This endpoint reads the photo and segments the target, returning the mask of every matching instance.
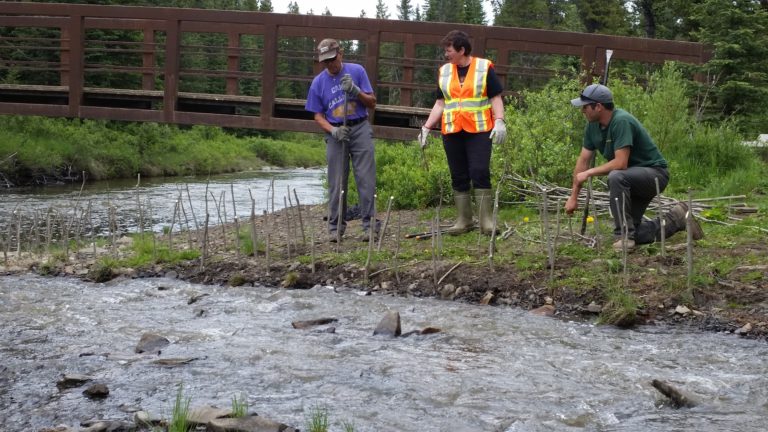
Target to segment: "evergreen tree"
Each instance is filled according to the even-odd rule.
[[[485,24],[486,19],[484,10],[483,5],[481,0],[464,0],[463,9],[463,13],[461,19],[463,23],[480,25]]]
[[[506,0],[501,4],[499,12],[494,21],[494,25],[503,26],[544,29],[548,28],[549,14],[549,8],[546,0]]]
[[[273,6],[271,0],[261,0],[259,7],[259,11],[264,12],[272,12],[274,11]]]
[[[398,14],[397,16],[399,20],[404,20],[406,21],[410,20],[414,12],[414,9],[411,4],[411,0],[401,0],[398,6],[397,5]]]
[[[750,0],[706,0],[694,8],[693,19],[699,28],[694,33],[694,37],[714,48],[713,58],[706,66],[715,80],[715,108],[727,116],[737,114],[741,117],[740,125],[744,131],[752,133],[765,132],[765,119],[768,115],[768,106],[765,102],[768,98],[768,10],[758,3]]]
[[[462,22],[463,12],[463,0],[428,0],[425,6],[425,12],[424,17],[426,21],[435,22],[457,23]]]
[[[384,2],[383,0],[378,0],[376,6],[376,16],[374,16],[378,19],[389,19],[389,15],[388,8]]]
[[[588,33],[597,33],[619,35],[629,35],[629,26],[627,20],[628,11],[624,7],[624,0],[575,0],[578,10],[579,15]]]

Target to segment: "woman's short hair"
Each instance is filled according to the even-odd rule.
[[[452,46],[457,52],[463,47],[465,51],[464,55],[469,55],[472,49],[468,34],[462,31],[458,30],[453,30],[448,33],[441,41],[441,45],[444,47]]]

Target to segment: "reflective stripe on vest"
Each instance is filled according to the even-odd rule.
[[[459,83],[458,68],[454,65],[449,63],[440,67],[438,84],[445,98],[445,105],[442,117],[442,134],[448,134],[458,132],[462,130],[469,132],[485,132],[491,130],[493,126],[491,104],[487,96],[487,89],[486,85],[488,72],[493,63],[489,60],[473,57],[463,84]]]

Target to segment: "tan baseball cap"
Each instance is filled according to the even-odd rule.
[[[340,46],[337,40],[333,39],[323,39],[319,44],[317,48],[318,52],[318,61],[321,62],[325,60],[332,59],[338,55],[338,51]]]

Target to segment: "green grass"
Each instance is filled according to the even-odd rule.
[[[188,420],[189,406],[192,398],[185,397],[183,393],[183,383],[180,382],[172,411],[171,419],[168,425],[168,432],[189,432],[191,429],[191,425],[189,425]]]
[[[232,417],[238,418],[245,417],[248,413],[248,402],[247,395],[242,394],[239,399],[236,394],[232,399]]]
[[[329,424],[329,416],[328,409],[325,407],[316,406],[311,409],[309,414],[309,418],[307,422],[306,428],[308,432],[328,432]]]

